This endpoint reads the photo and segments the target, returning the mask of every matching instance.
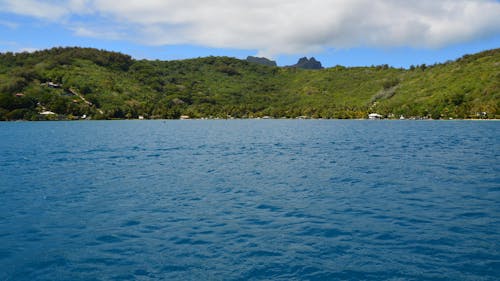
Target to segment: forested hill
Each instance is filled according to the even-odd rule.
[[[387,65],[364,67],[347,67],[339,66],[318,70],[273,67],[226,57],[209,57],[177,61],[163,61],[135,60],[124,54],[87,48],[55,48],[31,53],[0,53],[0,120],[15,120],[76,119],[84,117],[95,119],[134,118],[179,118],[182,114],[194,118],[207,117],[218,118],[245,118],[269,116],[278,118],[303,116],[315,118],[366,118],[369,113],[375,112],[390,118],[408,117],[425,118],[500,118],[500,49],[491,50],[472,55],[466,55],[456,61],[428,66],[424,65],[412,66],[409,70],[392,68]]]

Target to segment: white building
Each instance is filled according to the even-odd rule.
[[[370,120],[381,119],[383,118],[383,116],[377,113],[370,113],[368,116],[368,117]]]
[[[51,111],[43,111],[38,114],[45,115],[52,115],[57,114]]]

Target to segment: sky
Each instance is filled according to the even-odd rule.
[[[228,56],[245,59],[248,55],[262,56],[276,60],[280,66],[295,64],[300,57],[316,57],[326,68],[337,65],[352,66],[365,66],[387,64],[396,67],[407,67],[413,65],[438,63],[456,59],[464,55],[500,47],[500,0],[159,0],[0,0],[0,52],[20,52],[67,46],[89,47],[125,53],[137,59],[174,60],[210,56]]]

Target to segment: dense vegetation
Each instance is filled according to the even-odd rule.
[[[210,57],[178,61],[161,61],[135,60],[124,54],[87,48],[55,48],[31,53],[0,53],[0,120],[15,120],[76,119],[86,116],[95,119],[130,118],[179,118],[182,114],[192,117],[246,118],[269,116],[278,118],[303,116],[317,118],[366,118],[369,112],[376,112],[387,117],[448,118],[500,118],[500,49],[464,56],[456,61],[428,66],[412,66],[409,70],[392,68],[387,65],[349,68],[341,66],[319,70],[271,67],[227,57]]]

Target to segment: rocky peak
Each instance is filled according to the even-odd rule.
[[[248,56],[246,60],[249,62],[255,63],[263,65],[272,66],[277,66],[276,62],[272,60],[268,59],[264,57],[258,57]]]
[[[307,57],[303,57],[298,60],[297,64],[290,66],[292,67],[306,69],[323,69],[321,62],[317,61],[314,57],[311,57],[309,60]]]

